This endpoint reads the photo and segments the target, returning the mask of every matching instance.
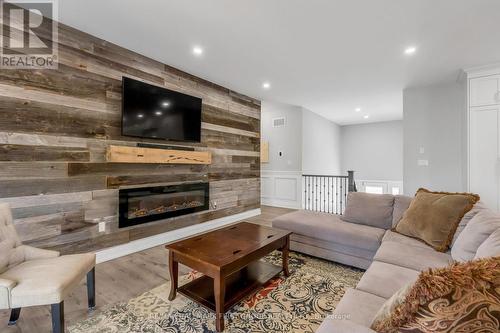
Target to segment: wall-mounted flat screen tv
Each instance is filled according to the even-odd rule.
[[[127,136],[156,139],[162,139],[174,141],[185,141],[200,142],[202,99],[145,83],[125,77],[123,77],[122,101],[122,135]]]

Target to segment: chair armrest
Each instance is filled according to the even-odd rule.
[[[17,283],[14,281],[2,278],[0,278],[0,309],[8,309],[10,308],[10,304],[11,290],[15,287]]]
[[[55,258],[60,256],[60,252],[56,251],[41,249],[25,245],[21,245],[24,251],[24,255],[25,261],[40,259],[46,259]]]
[[[368,327],[358,324],[349,320],[336,320],[326,319],[321,325],[319,329],[315,333],[378,333]]]

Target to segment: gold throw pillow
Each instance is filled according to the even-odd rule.
[[[450,333],[467,332],[496,333],[500,332],[500,257],[490,257],[490,258],[471,261],[463,263],[455,263],[447,267],[429,270],[421,273],[415,283],[404,287],[387,301],[376,316],[371,328],[380,333]]]
[[[478,195],[465,193],[432,192],[421,188],[417,192],[409,207],[399,222],[393,230],[401,234],[421,240],[438,251],[445,252],[451,243],[460,221],[467,212],[472,209],[475,203],[480,199]]]

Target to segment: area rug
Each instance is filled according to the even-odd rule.
[[[263,332],[296,332],[313,333],[324,319],[331,313],[348,288],[355,286],[362,275],[362,271],[349,267],[291,252],[290,259],[290,267],[291,275],[287,278],[279,276],[272,280],[255,294],[242,301],[225,314],[225,332],[236,333]],[[115,305],[107,309],[99,310],[90,318],[84,320],[69,328],[69,333],[87,333],[91,332],[110,333],[118,332],[179,333],[208,333],[215,332],[214,314],[208,310],[179,294],[173,302],[167,300],[171,284],[166,283],[125,303]],[[281,265],[281,253],[276,252],[262,259],[277,265]],[[199,276],[199,273],[192,272],[179,278],[179,286]]]

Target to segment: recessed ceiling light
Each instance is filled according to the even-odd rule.
[[[169,107],[170,106],[170,102],[163,102],[162,105],[164,107]]]
[[[142,118],[145,116],[143,114],[139,114],[138,113],[137,118]]]
[[[156,110],[155,115],[160,116],[164,113],[161,111],[157,111]]]
[[[360,112],[361,110],[361,108],[359,107],[355,109],[356,112]]]
[[[264,82],[262,85],[263,88],[266,89],[270,89],[271,85],[269,82]]]
[[[368,119],[369,117],[369,115],[364,115],[363,117],[364,119]]]
[[[199,46],[194,46],[192,50],[193,54],[197,56],[201,56],[203,53],[203,49]]]
[[[417,49],[416,48],[415,46],[411,46],[407,47],[404,51],[405,54],[407,55],[411,55],[415,53]]]

